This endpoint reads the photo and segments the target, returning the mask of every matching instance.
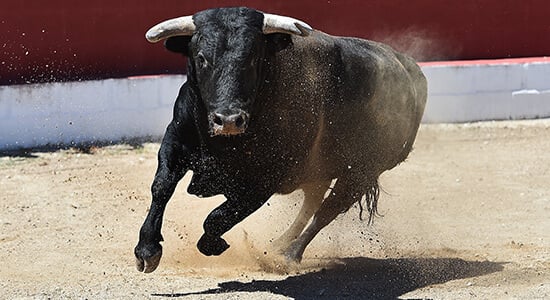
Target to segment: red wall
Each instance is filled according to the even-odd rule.
[[[52,0],[46,1],[18,0],[0,2],[0,84],[104,78],[136,75],[184,72],[184,64],[182,59],[166,52],[160,44],[152,45],[145,41],[144,34],[149,27],[164,19],[190,14],[209,7],[246,5],[268,12],[294,16],[327,33],[362,37],[385,42],[422,60],[468,59],[541,56],[550,55],[550,0],[468,0],[458,1],[436,0],[377,0],[369,1],[357,0],[235,1],[178,1],[106,0],[84,1]]]

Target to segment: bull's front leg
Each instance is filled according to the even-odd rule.
[[[176,137],[172,135],[167,131],[158,154],[158,168],[151,188],[152,196],[152,200],[149,212],[140,230],[139,241],[134,250],[137,269],[146,273],[153,272],[157,267],[160,261],[162,254],[162,247],[160,243],[163,239],[161,231],[163,216],[166,206],[174,191],[178,183],[188,169],[188,161],[186,147],[179,142]]]
[[[259,195],[233,196],[228,196],[226,201],[219,206],[210,213],[203,224],[204,232],[197,244],[197,247],[201,253],[208,256],[219,255],[230,247],[221,236],[226,232],[257,210],[268,200],[271,194],[265,193]]]

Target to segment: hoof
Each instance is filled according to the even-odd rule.
[[[287,263],[292,264],[298,264],[300,263],[302,259],[303,251],[300,247],[296,246],[295,243],[293,243],[282,253]]]
[[[301,265],[294,261],[290,261],[282,251],[277,251],[271,252],[265,251],[263,256],[257,256],[257,262],[262,270],[266,272],[278,274],[283,275],[288,275],[300,271]]]
[[[220,237],[216,237],[210,236],[203,234],[197,244],[197,247],[201,253],[207,256],[217,256],[221,254],[230,247],[229,246],[224,239]]]
[[[140,247],[139,245],[135,247],[136,267],[139,272],[150,273],[154,271],[158,267],[160,260],[162,256],[162,248],[159,243],[158,245],[153,245]]]

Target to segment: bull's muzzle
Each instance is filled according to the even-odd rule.
[[[244,112],[239,112],[239,113],[228,115],[217,113],[211,113],[209,118],[210,120],[211,133],[213,137],[214,136],[223,135],[228,136],[241,134],[245,132],[248,126],[248,122],[249,118],[248,114]]]

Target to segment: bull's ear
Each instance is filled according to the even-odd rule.
[[[169,38],[165,40],[164,44],[166,49],[168,49],[168,50],[176,53],[180,53],[186,56],[189,56],[189,44],[191,40],[192,36],[175,36]]]
[[[285,49],[292,44],[292,39],[290,34],[278,33],[275,33],[271,34],[267,34],[266,36],[268,44],[268,50],[274,53],[282,50]]]

